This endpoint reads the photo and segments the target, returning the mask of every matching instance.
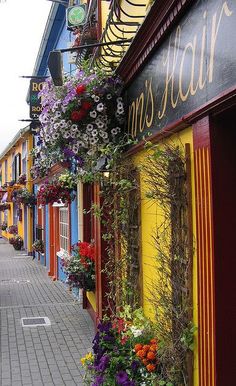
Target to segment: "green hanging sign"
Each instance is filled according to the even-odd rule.
[[[80,4],[82,5],[78,5],[70,7],[67,8],[67,14],[66,12],[67,18],[67,28],[69,29],[80,26],[84,25],[86,20],[87,10],[87,5],[85,4]]]

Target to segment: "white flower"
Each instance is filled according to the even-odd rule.
[[[99,134],[102,138],[104,138],[104,134],[108,134],[103,131],[101,130],[100,129]]]
[[[93,98],[95,102],[99,102],[100,99],[99,96],[94,95],[94,98]]]
[[[98,113],[94,110],[90,112],[90,117],[95,118],[96,118],[97,114]]]
[[[52,138],[53,136],[54,141],[55,140],[59,138],[59,133],[55,132],[57,133],[53,133]]]
[[[96,138],[91,138],[90,140],[90,144],[93,145],[97,143],[98,139]]]
[[[66,127],[66,123],[65,120],[61,120],[60,125],[61,129],[62,128]]]
[[[122,97],[119,97],[116,99],[118,103],[123,101]]]
[[[63,138],[68,139],[70,137],[70,133],[68,131],[63,134]]]
[[[78,147],[80,147],[84,146],[84,142],[82,141],[78,141],[77,144]]]
[[[55,119],[53,117],[51,118],[50,119],[50,123],[54,123]]]
[[[76,124],[72,124],[71,129],[73,132],[77,131],[77,125]]]
[[[122,102],[118,102],[117,104],[117,108],[123,108],[124,107]]]
[[[56,118],[62,117],[61,116],[61,112],[57,111],[56,112],[55,114]]]
[[[45,137],[45,142],[49,142],[50,140],[50,136],[47,134]]]
[[[97,136],[98,132],[98,130],[94,129],[92,132],[92,136],[94,137]]]
[[[55,123],[54,125],[54,129],[58,129],[59,125],[59,123]]]
[[[136,328],[138,327],[132,326],[131,325],[130,329],[134,337],[138,337],[138,336],[142,335],[143,331],[143,330]]]
[[[104,123],[100,121],[100,122],[97,123],[97,127],[100,129],[104,127]]]
[[[88,132],[92,131],[93,129],[93,125],[92,124],[88,124],[87,127],[86,127]]]
[[[87,154],[90,156],[94,155],[95,151],[95,149],[91,149],[89,150],[88,150]],[[90,141],[91,143],[91,140]]]
[[[124,113],[124,108],[117,108],[117,113],[121,115],[122,114]]]
[[[104,110],[104,106],[103,103],[99,103],[97,106],[97,110],[98,112],[102,112]]]
[[[113,135],[115,135],[119,132],[117,132],[117,128],[113,128],[111,131],[112,136]]]
[[[76,138],[76,133],[74,132],[70,132],[70,137],[72,138]]]
[[[112,96],[111,94],[107,94],[106,98],[109,100],[113,97]]]
[[[88,139],[88,135],[87,134],[83,134],[82,139],[83,137],[83,140],[87,141]]]
[[[77,154],[79,149],[78,150],[78,146],[77,145],[73,145],[72,150],[75,151],[73,152]]]

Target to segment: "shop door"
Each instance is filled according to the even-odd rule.
[[[218,115],[213,118],[211,124],[211,145],[212,179],[213,217],[214,262],[215,296],[215,328],[216,350],[216,386],[234,386],[236,382],[235,348],[236,340],[236,243],[235,245],[236,238],[236,109],[234,108]]]

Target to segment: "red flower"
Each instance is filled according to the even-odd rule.
[[[82,104],[82,109],[86,110],[86,111],[91,109],[92,105],[93,104],[87,101],[84,101]]]
[[[76,89],[76,93],[79,95],[85,92],[86,90],[86,86],[82,84],[81,84],[77,86]]]
[[[71,119],[74,121],[78,121],[85,117],[87,115],[87,111],[82,109],[79,111],[72,111],[71,115]]]

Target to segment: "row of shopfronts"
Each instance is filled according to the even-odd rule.
[[[107,271],[111,250],[115,261],[121,262],[125,253],[128,257],[124,265],[115,263],[111,268],[121,281],[124,275],[131,281],[132,295],[127,294],[127,304],[133,300],[142,307],[146,316],[154,319],[156,303],[152,301],[150,293],[158,298],[158,274],[156,270],[156,257],[167,254],[172,259],[169,268],[170,283],[184,286],[186,291],[172,290],[171,301],[177,309],[183,299],[189,302],[189,319],[195,327],[193,355],[189,357],[187,368],[188,379],[186,384],[197,386],[233,386],[235,382],[234,350],[235,334],[235,261],[234,242],[236,225],[235,206],[236,186],[235,173],[236,161],[235,154],[236,52],[233,40],[236,17],[236,3],[232,0],[156,1],[151,5],[147,2],[146,15],[115,72],[124,80],[124,94],[127,106],[125,128],[134,142],[122,157],[125,166],[120,173],[122,184],[130,178],[137,188],[121,191],[120,184],[112,191],[106,178],[112,180],[112,172],[99,181],[77,183],[71,190],[74,199],[67,204],[57,201],[44,205],[39,200],[32,205],[21,203],[17,205],[12,198],[14,189],[25,187],[36,196],[43,184],[54,184],[69,171],[67,163],[58,163],[50,168],[46,176],[32,179],[30,172],[33,160],[30,152],[39,139],[32,125],[20,131],[0,157],[1,179],[1,205],[9,206],[0,212],[0,223],[6,225],[7,229],[2,228],[1,235],[6,238],[12,237],[7,231],[10,225],[18,225],[18,234],[22,237],[24,250],[35,256],[35,262],[44,265],[51,279],[66,281],[66,275],[63,269],[63,252],[71,253],[71,246],[80,241],[95,245],[95,288],[91,291],[83,290],[83,307],[87,309],[96,324],[103,317],[107,306],[119,305],[122,289],[117,283],[113,300],[106,296],[111,273]],[[35,75],[44,77],[47,73],[46,59],[49,50],[63,47],[71,35],[66,29],[63,7],[57,4],[53,9],[54,19],[47,25],[35,66]],[[116,211],[107,206],[105,215],[106,227],[102,218],[93,214],[107,202],[104,191],[114,195],[119,202],[108,201],[116,206]],[[103,1],[99,5],[101,32],[106,24],[108,8],[107,2]],[[125,201],[128,215],[125,219],[126,223],[116,228],[120,220],[117,209]],[[32,246],[35,240],[42,240],[44,247],[43,253],[33,251]],[[114,245],[112,250],[107,236],[107,224],[113,227]],[[75,65],[64,64],[65,72],[74,71]],[[131,5],[124,0],[121,7],[127,11]],[[21,174],[27,175],[23,185],[18,181]],[[184,281],[174,281],[177,275],[183,275]],[[186,259],[187,269],[178,261]],[[177,323],[173,315],[172,326]]]

